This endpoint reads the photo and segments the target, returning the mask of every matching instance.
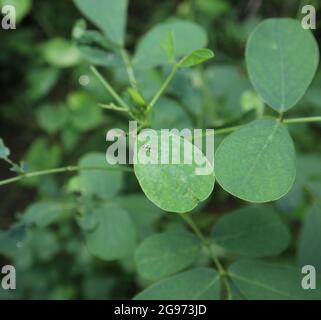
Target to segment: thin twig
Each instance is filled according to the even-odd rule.
[[[227,272],[219,260],[214,252],[210,241],[204,236],[202,232],[188,214],[179,213],[180,217],[188,224],[200,240],[207,249],[222,279],[226,289],[227,297],[228,300],[231,300],[232,296],[232,294],[230,286],[228,282],[228,274]]]
[[[129,80],[132,87],[137,90],[137,82],[131,59],[126,49],[122,48],[120,50],[121,55],[125,65]]]
[[[130,108],[125,102],[116,92],[108,82],[99,72],[94,66],[91,66],[90,68],[93,73],[106,89],[108,92],[113,98],[120,106],[128,111],[130,111]]]
[[[161,87],[150,102],[147,107],[147,111],[149,111],[152,109],[163,94],[167,88],[174,77],[176,73],[179,68],[179,64],[175,64],[171,72]]]
[[[309,117],[295,118],[291,118],[285,119],[284,118],[283,123],[287,124],[304,123],[321,122],[321,116],[317,116],[315,117]]]
[[[57,174],[67,172],[82,171],[80,170],[89,171],[93,171],[97,170],[106,171],[116,171],[133,172],[133,169],[128,167],[122,166],[109,166],[111,167],[99,166],[86,167],[76,166],[69,166],[65,167],[46,170],[32,172],[28,172],[20,174],[19,176],[0,181],[0,186],[6,185],[26,179],[34,177],[48,175],[53,174]]]

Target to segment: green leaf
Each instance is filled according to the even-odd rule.
[[[76,218],[77,224],[78,222],[79,227],[86,231],[90,231],[94,230],[97,225],[98,225],[99,221],[98,220],[98,216],[94,213],[96,213],[95,210],[91,210],[90,212],[86,212],[85,214],[81,216],[77,216]]]
[[[136,225],[144,227],[153,223],[158,220],[163,216],[161,210],[151,202],[142,194],[128,194],[128,195],[114,199],[116,204],[126,210]]]
[[[218,274],[214,269],[206,268],[196,268],[189,271],[170,277],[152,285],[139,294],[134,297],[135,300],[218,300],[220,296],[220,279]]]
[[[103,121],[102,110],[97,107],[95,100],[91,98],[91,96],[81,91],[75,91],[77,92],[70,93],[67,98],[67,102],[70,112],[70,122],[74,128],[80,131],[86,131],[97,127]]]
[[[5,230],[0,230],[0,254],[4,254],[10,256],[16,252],[24,241],[26,237],[26,230],[24,225],[19,223],[20,224],[13,224],[8,230],[4,231]]]
[[[79,51],[76,47],[72,45],[72,43],[62,38],[54,38],[44,43],[40,47],[40,51],[44,60],[49,64],[55,67],[60,68],[66,68],[74,66],[78,64],[81,60],[81,56]]]
[[[111,198],[117,194],[120,190],[122,186],[122,172],[117,171],[91,170],[84,170],[80,172],[80,181],[79,181],[82,194],[89,196],[97,196],[103,199],[107,198]],[[110,166],[107,162],[104,154],[100,153],[89,153],[81,158],[79,162],[79,167],[102,167],[102,168]]]
[[[131,87],[127,89],[127,91],[133,102],[137,105],[141,107],[145,107],[146,106],[146,102],[144,98],[137,89]]]
[[[265,110],[265,106],[263,102],[259,97],[254,91],[248,90],[249,91],[244,91],[241,97],[241,102],[242,110],[246,112],[250,111],[255,110],[257,117],[258,118],[262,118],[263,115]]]
[[[321,198],[321,181],[309,181],[311,182],[307,182],[306,185],[302,186],[309,190],[310,194],[314,197],[320,202]],[[319,167],[318,169],[318,173],[320,172]],[[320,163],[318,163],[318,167],[320,165]]]
[[[246,260],[241,260],[233,264],[229,269],[229,274],[234,284],[247,299],[252,300],[299,300],[306,299],[321,298],[320,291],[315,292],[305,290],[301,287],[301,283],[303,276],[299,269],[293,267],[277,265],[258,261]]]
[[[19,22],[30,12],[32,5],[32,1],[30,0],[0,0],[0,6],[1,8],[5,6],[5,5],[9,5],[14,6],[14,7],[16,11],[16,18],[17,22]]]
[[[175,19],[175,20],[159,24],[154,27],[142,38],[137,47],[134,59],[134,63],[137,67],[144,68],[149,68],[168,63],[168,55],[163,49],[161,45],[168,34],[169,31],[172,31],[175,41],[175,59],[190,54],[196,50],[206,47],[208,41],[206,33],[201,27],[194,23],[187,21]]]
[[[246,207],[223,216],[216,224],[213,229],[212,236],[216,244],[217,244],[234,253],[245,256],[252,257],[260,257],[276,255],[286,249],[290,241],[290,236],[286,225],[284,225],[279,217],[271,207]]]
[[[182,59],[180,63],[179,61],[179,67],[184,68],[186,68],[191,67],[196,65],[201,64],[213,58],[214,56],[214,52],[209,49],[205,49],[200,49],[195,51],[191,54]]]
[[[190,211],[196,207],[198,203],[207,199],[212,192],[214,187],[215,178],[213,173],[206,175],[197,175],[195,170],[200,168],[195,161],[195,155],[202,160],[202,168],[206,165],[210,173],[212,170],[212,166],[200,150],[187,140],[181,137],[171,133],[165,133],[161,134],[158,130],[157,135],[150,145],[150,151],[145,151],[146,141],[136,141],[135,146],[134,158],[138,160],[134,167],[135,173],[141,187],[145,194],[152,202],[165,211],[182,213]],[[193,157],[190,164],[184,164],[184,154]],[[163,152],[163,157],[168,154],[169,164],[160,164]],[[174,164],[175,156],[180,152],[180,164]],[[156,164],[151,162],[145,163],[143,161],[154,158],[159,160]],[[169,140],[168,151],[162,142],[161,142],[163,136],[164,141]]]
[[[51,144],[46,140],[42,138],[38,138],[38,139],[34,141],[24,158],[28,171],[37,171],[51,169],[58,167],[60,163],[61,159],[61,147],[56,144]],[[22,181],[23,184],[30,185],[34,186],[37,182],[42,181],[48,181],[54,178],[51,174],[48,176],[42,176],[30,178]],[[41,185],[45,190],[46,186],[46,183],[42,183]]]
[[[97,0],[74,0],[75,4],[85,17],[86,17],[99,28],[104,32],[108,39],[118,45],[123,45],[125,41],[125,33],[127,18],[127,14],[128,0],[103,0],[105,1]]]
[[[46,227],[58,221],[61,216],[64,209],[68,209],[62,205],[52,202],[38,202],[30,205],[22,216],[21,219],[22,222],[27,225],[35,225],[39,227]]]
[[[258,120],[246,125],[223,140],[216,153],[215,162],[215,171],[217,180],[226,191],[239,198],[251,202],[265,202],[277,200],[289,192],[294,182],[296,174],[296,159],[294,145],[286,127],[278,121],[267,119]]]
[[[76,45],[78,49],[84,58],[90,63],[94,65],[103,66],[113,66],[117,65],[119,59],[116,54],[116,53],[112,51],[113,49],[110,43],[106,39],[103,34],[97,31],[88,30],[84,30],[80,37],[75,39]]]
[[[216,105],[213,106],[214,115],[212,117],[217,126],[228,125],[229,122],[233,122],[241,117],[245,110],[242,108],[241,103],[242,95],[252,87],[247,77],[241,69],[241,68],[231,65],[219,64],[221,65],[209,66],[205,71],[206,76],[210,89],[210,93],[214,102],[217,101]]]
[[[162,49],[164,50],[168,58],[168,62],[172,63],[173,61],[174,63],[176,47],[175,43],[175,39],[174,34],[172,30],[171,30],[167,32],[165,37],[161,44]]]
[[[246,51],[246,58],[247,66],[251,81],[253,85],[265,102],[275,110],[281,113],[286,111],[292,107],[302,98],[313,79],[318,65],[319,57],[319,53],[317,44],[311,32],[303,29],[299,21],[286,18],[280,19],[269,19],[264,21],[258,25],[249,38]]]
[[[192,234],[185,232],[164,232],[166,233],[156,234],[144,240],[136,250],[135,257],[136,264],[140,275],[149,280],[157,280],[182,270],[191,265],[199,255],[201,247],[198,238]]]
[[[159,130],[165,128],[182,130],[185,128],[193,128],[193,124],[190,118],[179,103],[175,100],[164,97],[163,96],[156,104],[153,109],[152,128]]]
[[[29,69],[27,76],[26,74],[27,80],[27,90],[26,95],[29,99],[34,100],[39,100],[46,96],[52,89],[56,84],[59,78],[60,70],[53,68],[44,67],[36,68],[32,67],[30,71]]]
[[[309,210],[304,222],[300,239],[298,253],[298,259],[301,266],[306,265],[311,265],[316,268],[317,272],[321,272],[321,257],[320,253],[321,241],[321,232],[320,234],[321,226],[321,210],[320,205],[313,205]]]
[[[44,105],[37,111],[36,115],[37,121],[40,127],[48,132],[48,133],[53,134],[57,132],[64,127],[68,117],[68,113],[67,108],[63,105]]]
[[[4,144],[3,140],[0,137],[0,159],[3,159],[8,157],[9,155],[10,157],[10,151]]]
[[[97,226],[91,231],[85,233],[87,247],[90,253],[99,258],[105,260],[114,260],[126,257],[133,253],[136,243],[136,231],[131,219],[125,211],[115,205],[109,204],[105,204],[102,208],[96,209],[93,213],[98,221]]]
[[[21,254],[28,254],[28,250],[31,256],[31,260],[33,256],[36,261],[42,262],[52,263],[60,251],[61,249],[61,245],[58,240],[57,231],[55,232],[48,229],[42,228],[28,228],[26,238],[23,242],[19,247],[20,247],[19,251],[16,256],[17,257],[21,256]]]

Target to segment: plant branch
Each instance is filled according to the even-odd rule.
[[[120,50],[121,55],[125,65],[129,80],[132,87],[137,90],[137,81],[135,75],[135,74],[131,60],[131,59],[126,49],[122,48]]]
[[[113,98],[121,107],[125,109],[129,112],[130,110],[129,106],[127,105],[123,99],[119,96],[108,82],[99,72],[94,66],[91,66],[90,68],[91,70],[97,78],[102,84]]]
[[[10,158],[6,157],[2,158],[2,160],[3,160],[12,166],[12,167],[17,166],[17,164],[13,162]]]
[[[112,103],[108,104],[109,105],[105,104],[100,104],[102,103],[98,104],[98,106],[104,109],[117,111],[122,112],[128,112],[128,110],[122,107],[119,107]]]
[[[321,116],[317,116],[315,117],[309,117],[293,118],[283,119],[282,117],[278,120],[285,124],[291,124],[304,123],[308,123],[321,122]],[[242,125],[229,127],[228,127],[220,129],[214,129],[214,132],[212,133],[205,133],[199,136],[204,136],[202,137],[208,136],[213,134],[216,135],[225,134],[233,132],[241,128],[247,124]]]
[[[284,118],[283,123],[287,124],[304,123],[321,122],[321,116],[317,116],[315,117],[309,117],[295,118],[291,118],[285,119]]]
[[[155,95],[151,102],[149,103],[147,107],[147,111],[150,111],[155,105],[160,98],[164,93],[167,88],[174,77],[176,73],[179,68],[179,64],[175,64],[171,72],[159,90]]]
[[[231,289],[227,278],[228,274],[227,272],[219,260],[214,252],[210,241],[204,236],[202,232],[188,214],[179,213],[180,217],[188,224],[200,240],[207,249],[221,277],[222,278],[226,289],[227,295],[228,300],[231,300],[232,296]]]
[[[89,167],[73,166],[69,166],[65,167],[46,170],[31,172],[23,173],[16,177],[0,181],[0,186],[6,185],[26,179],[34,177],[47,175],[56,174],[67,172],[71,172],[83,170],[85,171],[90,170],[113,171],[117,171],[134,172],[131,168],[123,166],[114,166],[110,167],[98,166]]]
[[[229,127],[220,129],[218,129],[214,130],[214,135],[219,135],[233,132],[241,128],[242,127],[244,126],[242,125],[238,126]]]

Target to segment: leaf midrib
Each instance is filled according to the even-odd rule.
[[[277,120],[271,132],[271,134],[269,134],[262,148],[258,153],[257,156],[254,161],[253,164],[248,171],[248,172],[240,184],[240,188],[241,190],[244,186],[250,179],[258,163],[264,152],[267,148],[273,141],[273,138],[279,127],[281,123],[278,121]]]
[[[198,299],[200,297],[214,285],[220,278],[220,276],[218,275],[216,275],[213,280],[213,281],[208,284],[209,285],[204,288],[204,289],[199,292],[195,294],[194,299]]]
[[[280,61],[280,67],[281,71],[280,76],[281,87],[280,85],[281,93],[281,105],[280,112],[283,113],[285,108],[285,64],[284,59],[283,50],[281,50],[282,45],[282,41],[280,41],[280,32],[277,31],[279,30],[275,30],[276,38],[277,45],[277,49],[279,53]],[[275,29],[276,29],[277,25],[276,23],[275,25]]]
[[[233,273],[229,273],[229,274],[231,277],[236,279],[247,283],[267,290],[278,294],[282,296],[287,298],[291,298],[291,297],[288,293],[281,291],[269,286],[259,282],[251,280],[250,279],[239,276]],[[245,295],[244,291],[239,288],[240,291]]]

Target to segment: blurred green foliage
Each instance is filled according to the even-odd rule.
[[[138,273],[134,255],[135,248],[149,236],[159,232],[180,231],[186,236],[186,226],[178,216],[165,214],[144,196],[134,176],[126,172],[84,172],[28,178],[17,185],[0,186],[0,266],[11,262],[17,269],[17,291],[0,291],[0,298],[35,299],[103,299],[132,298],[150,284],[154,274],[144,278],[144,266],[138,265],[143,272]],[[72,1],[26,0],[0,0],[0,5],[16,4],[18,24],[16,30],[8,31],[0,30],[1,51],[0,56],[1,117],[0,136],[0,158],[10,156],[16,163],[22,159],[27,170],[42,170],[71,165],[103,165],[106,147],[105,134],[109,128],[126,128],[128,119],[119,113],[98,108],[97,103],[110,103],[110,97],[89,70],[90,63],[104,67],[104,74],[126,101],[130,100],[126,71],[120,57],[111,50],[113,45],[90,22],[86,22]],[[138,66],[153,66],[159,57],[150,50],[166,38],[166,23],[177,27],[177,38],[196,38],[202,47],[206,46],[215,51],[216,59],[200,67],[180,70],[163,98],[156,104],[152,121],[153,128],[214,127],[236,126],[260,117],[266,108],[250,84],[245,67],[244,53],[247,36],[263,18],[284,16],[296,18],[299,10],[299,1],[286,1],[178,0],[154,1],[130,0],[126,41],[129,51],[135,54],[136,77],[145,99],[151,99],[168,74],[168,68],[145,69]],[[281,229],[280,236],[289,241],[287,232],[291,234],[290,247],[279,256],[266,258],[266,262],[295,265],[314,264],[321,271],[321,261],[317,256],[321,243],[319,238],[320,216],[321,165],[320,124],[301,124],[290,127],[298,155],[298,176],[291,192],[267,209],[280,216],[289,231]],[[193,211],[198,226],[208,233],[219,218],[243,206],[242,202],[217,187],[216,195]],[[182,292],[190,290],[184,279],[192,274],[197,280],[203,272],[207,278],[200,280],[198,291],[217,275],[207,267],[211,258],[197,255],[192,257],[181,257],[180,265],[172,267],[168,274],[192,264],[198,268],[173,277],[182,285]],[[297,106],[290,111],[290,116],[321,115],[321,72],[319,71],[311,87]],[[241,272],[258,276],[271,273],[268,265],[258,263],[257,272],[247,268],[248,261],[241,261],[231,267],[235,275]],[[251,287],[240,284],[249,298],[269,298],[268,293],[253,291]],[[11,177],[10,166],[1,161],[0,172],[3,179]],[[231,256],[219,246],[215,251],[229,265]],[[125,41],[123,33],[110,35],[107,30],[108,37],[118,43]],[[218,296],[218,290],[214,283],[204,298]],[[166,61],[173,53],[167,38],[167,49],[161,58]],[[135,52],[137,41],[151,29],[157,36],[144,37]],[[107,245],[118,255],[105,257]],[[319,18],[315,35],[320,40],[321,24]],[[228,243],[234,253],[243,250],[234,244]],[[176,54],[187,48],[176,42]],[[221,220],[221,230],[213,230],[222,236],[225,224]],[[144,242],[138,253],[148,249],[148,243]],[[172,290],[169,281],[163,280],[168,291]],[[86,85],[80,85],[80,79],[85,76]],[[315,0],[314,4],[320,12],[320,2]],[[151,288],[150,297],[159,294]],[[98,226],[100,230],[93,235],[92,230]],[[284,266],[280,273],[290,273]],[[222,139],[218,137],[215,142],[217,147]],[[121,233],[115,225],[122,225]],[[273,251],[280,251],[276,244]],[[196,29],[193,20],[200,26]],[[137,298],[144,297],[145,291]]]

